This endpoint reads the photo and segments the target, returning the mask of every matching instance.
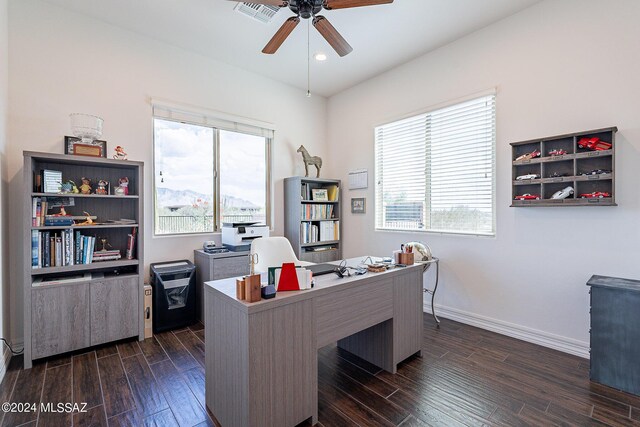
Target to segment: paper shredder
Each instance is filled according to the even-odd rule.
[[[157,333],[190,325],[196,321],[196,288],[195,265],[187,260],[176,261],[151,264],[151,270],[150,279],[153,290],[153,332]]]

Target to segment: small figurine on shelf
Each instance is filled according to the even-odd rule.
[[[64,205],[60,206],[60,210],[59,213],[55,214],[50,215],[52,216],[58,217],[63,216],[68,216],[68,213],[66,211]]]
[[[100,240],[101,246],[102,244],[102,248],[100,251],[104,252],[107,251],[107,246],[110,248],[112,248],[112,246],[109,242],[108,244],[107,238],[103,237],[101,237]]]
[[[114,189],[114,191],[115,195],[124,196],[128,195],[129,193],[128,189],[129,181],[128,177],[123,177],[119,179],[119,186]]]
[[[77,226],[82,226],[91,225],[93,224],[93,220],[91,216],[92,215],[85,211],[83,212],[86,217],[86,220],[83,222],[74,224]]]
[[[72,186],[71,192],[74,194],[78,194],[80,192],[78,188],[76,183],[72,180],[69,180],[68,183],[70,183]]]
[[[108,181],[104,180],[99,180],[97,190],[96,188],[95,194],[106,195],[110,194],[109,193],[108,189],[109,185]]]
[[[72,181],[66,181],[61,184],[61,191],[59,191],[63,194],[71,193],[73,188],[73,186]]]
[[[127,153],[125,152],[123,147],[118,145],[118,146],[115,147],[115,154],[113,157],[114,159],[119,160],[127,160]]]
[[[91,186],[91,180],[88,178],[83,177],[81,178],[82,184],[79,188],[81,193],[84,194],[91,194],[92,187]]]

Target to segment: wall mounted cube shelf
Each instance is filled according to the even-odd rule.
[[[616,127],[606,128],[512,143],[512,207],[588,206],[615,206],[615,139]],[[581,145],[580,142],[592,138],[598,138],[599,143],[606,143],[603,150],[594,150]],[[564,199],[552,199],[553,194],[569,186],[573,187],[573,193]],[[530,195],[528,200],[517,200],[516,196]],[[525,156],[536,151],[541,153],[537,157]],[[583,197],[583,195],[596,193],[596,197]]]

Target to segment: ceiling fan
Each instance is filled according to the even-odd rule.
[[[287,38],[299,23],[301,18],[306,19],[313,18],[313,25],[332,47],[341,57],[350,53],[353,49],[348,43],[325,17],[317,14],[323,9],[330,10],[393,3],[394,0],[249,0],[253,3],[282,7],[288,7],[296,16],[288,18],[263,49],[262,52],[266,54],[274,54]]]

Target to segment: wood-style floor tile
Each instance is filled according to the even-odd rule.
[[[117,350],[123,360],[128,357],[131,357],[142,352],[137,340],[133,341],[130,340],[117,344]]]
[[[101,405],[92,408],[85,412],[75,413],[73,416],[73,427],[108,427],[107,420],[105,414],[104,407]]]
[[[176,420],[171,410],[167,409],[167,410],[162,411],[144,418],[143,423],[143,427],[178,427],[180,426]]]
[[[204,328],[203,330],[199,330],[194,332],[197,337],[204,343],[205,341],[205,337]]]
[[[73,382],[73,394],[75,403],[86,403],[88,409],[103,404],[96,354],[92,351],[78,356],[73,356],[72,360]]]
[[[168,357],[166,353],[155,337],[150,337],[138,343],[143,353],[149,364],[152,364],[168,359]]]
[[[36,407],[34,411],[14,412],[6,412],[2,426],[18,426],[32,421],[37,420],[40,399],[44,381],[44,377],[46,369],[46,363],[38,363],[28,370],[20,370],[11,396],[7,401],[13,403],[35,403]]]
[[[189,352],[203,368],[205,365],[205,347],[203,342],[199,340],[195,334],[190,330],[188,330],[174,334]]]
[[[200,404],[181,375],[169,360],[168,360],[151,365],[151,369],[176,419],[181,426],[192,426],[202,422],[207,421],[208,417],[206,412]]]
[[[71,363],[53,368],[47,369],[45,376],[44,387],[41,402],[48,405],[55,411],[49,412],[41,412],[39,417],[38,424],[41,427],[63,427],[72,425],[72,414],[69,412],[56,412],[59,404],[72,403],[72,374]]]
[[[97,360],[99,370],[106,415],[107,417],[111,417],[126,412],[135,408],[135,403],[123,368],[121,358],[117,355],[111,355]]]
[[[154,414],[169,408],[167,403],[144,357],[140,354],[123,360],[124,367],[132,390],[138,412],[145,416]]]
[[[162,332],[164,333],[156,334],[155,336],[175,366],[179,370],[187,370],[197,366],[198,363],[182,344],[173,332]]]

